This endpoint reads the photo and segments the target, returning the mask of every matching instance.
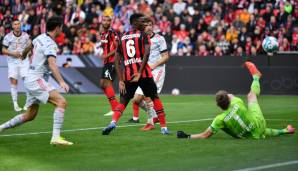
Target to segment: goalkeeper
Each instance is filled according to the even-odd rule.
[[[217,106],[223,110],[223,113],[215,117],[211,125],[203,132],[199,134],[195,134],[189,135],[182,131],[177,131],[177,138],[201,139],[208,138],[217,133],[220,129],[232,136],[236,138],[250,138],[258,139],[267,137],[272,136],[277,136],[285,134],[295,134],[295,129],[292,125],[288,125],[286,129],[277,129],[267,128],[266,123],[258,102],[258,97],[260,93],[260,86],[259,79],[261,78],[261,74],[254,64],[250,62],[245,62],[245,66],[249,71],[253,78],[251,89],[247,96],[248,106],[247,109],[243,101],[239,98],[223,90],[218,91],[216,94],[216,98]]]

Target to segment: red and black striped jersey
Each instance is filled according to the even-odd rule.
[[[145,44],[149,44],[150,46],[150,37],[144,32],[142,32],[138,30],[130,30],[130,31],[123,33],[119,38],[118,48],[117,51],[120,55],[121,57],[121,61],[123,62],[125,70],[125,80],[128,81],[132,80],[132,76],[138,72],[142,64],[145,51]],[[151,78],[152,76],[151,69],[148,64],[146,64],[142,74],[141,75],[142,78]]]
[[[114,30],[110,29],[108,31],[104,32],[101,33],[100,38],[101,42],[101,46],[103,49],[103,55],[106,55],[112,51],[116,50],[117,46],[116,44],[118,40],[118,35]],[[113,55],[105,59],[104,60],[104,64],[111,63],[115,62],[114,61],[114,56],[116,55]]]

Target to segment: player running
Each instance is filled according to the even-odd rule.
[[[162,89],[165,77],[165,64],[168,59],[169,59],[169,55],[167,49],[167,45],[165,40],[163,36],[160,35],[153,32],[153,22],[150,18],[145,18],[143,22],[144,26],[144,30],[150,37],[151,44],[150,49],[150,53],[148,63],[152,71],[152,74],[157,87],[157,92],[160,93]],[[135,93],[133,100],[133,118],[131,118],[128,122],[134,123],[138,123],[139,121],[139,106],[147,112],[149,117],[148,120],[147,125],[141,129],[145,131],[148,130],[154,129],[154,122],[153,120],[157,121],[157,115],[153,107],[153,103],[151,99],[149,98],[145,98],[144,94],[141,88],[139,87],[138,87]]]
[[[11,95],[15,111],[18,112],[22,110],[22,108],[19,107],[18,102],[18,89],[17,91],[18,79],[20,78],[24,79],[28,71],[29,67],[29,63],[28,59],[22,60],[22,53],[27,46],[32,43],[31,42],[29,36],[26,32],[22,32],[21,29],[21,24],[19,20],[14,20],[12,23],[12,28],[13,30],[4,37],[3,41],[3,45],[2,54],[7,55],[8,71],[8,78],[10,79],[11,89]],[[27,110],[27,106],[26,104],[23,108],[23,110]]]
[[[260,85],[259,81],[261,74],[254,64],[250,62],[245,62],[245,66],[247,67],[253,78],[251,89],[247,96],[248,106],[247,109],[243,101],[239,98],[223,90],[217,91],[216,98],[217,105],[223,110],[223,113],[219,115],[215,118],[210,126],[203,132],[199,134],[195,134],[191,135],[187,134],[182,131],[177,131],[177,138],[190,138],[192,139],[201,138],[201,139],[210,137],[216,133],[221,129],[228,134],[236,138],[246,138],[251,137],[255,139],[265,138],[267,136],[277,136],[285,134],[295,134],[295,128],[289,124],[286,129],[277,129],[267,128],[266,122],[263,115],[258,102],[258,97],[260,93]]]
[[[111,106],[112,111],[108,112],[105,116],[110,116],[114,113],[113,112],[118,104],[118,102],[115,96],[115,92],[113,88],[113,82],[115,78],[116,73],[115,72],[114,58],[117,46],[117,35],[115,31],[111,28],[111,23],[112,17],[110,16],[103,16],[102,21],[102,29],[103,29],[100,35],[100,39],[102,48],[103,48],[103,53],[101,57],[103,58],[104,62],[104,66],[102,72],[100,83],[100,85],[104,92]]]
[[[156,85],[152,77],[151,70],[147,62],[149,57],[150,47],[150,39],[148,35],[142,31],[143,27],[140,18],[144,15],[138,14],[134,14],[130,16],[130,21],[132,28],[130,31],[126,32],[119,38],[119,42],[115,57],[115,64],[117,75],[119,79],[120,100],[120,104],[116,108],[112,117],[112,120],[108,127],[104,128],[102,132],[103,135],[108,135],[112,130],[116,128],[116,124],[120,118],[131,98],[133,98],[135,92],[138,87],[141,87],[146,97],[150,97],[153,101],[155,110],[158,116],[160,122],[162,134],[169,134],[166,124],[165,115],[162,103],[158,96],[157,89]],[[122,64],[124,64],[124,79],[123,74],[120,68],[120,59],[122,60]]]
[[[62,30],[63,19],[60,17],[52,17],[48,19],[46,25],[47,33],[42,34],[35,38],[32,43],[33,45],[33,53],[29,60],[30,62],[30,66],[28,74],[25,78],[25,86],[29,93],[27,98],[28,110],[24,113],[16,116],[10,120],[0,126],[0,132],[6,129],[12,128],[34,119],[38,113],[39,105],[41,103],[46,103],[48,102],[52,104],[56,107],[53,116],[53,129],[52,138],[49,144],[56,145],[72,145],[73,143],[66,140],[60,136],[60,131],[62,127],[64,120],[64,114],[67,103],[64,97],[49,83],[44,79],[44,75],[48,73],[50,68],[51,72],[52,70],[53,75],[63,89],[68,93],[69,87],[65,82],[61,76],[58,68],[56,64],[56,58],[58,49],[57,45],[54,40],[61,32]]]

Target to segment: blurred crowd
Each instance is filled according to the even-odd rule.
[[[119,32],[123,32],[129,30],[129,18],[132,13],[142,13],[150,17],[154,20],[154,31],[163,35],[168,43],[169,51],[171,55],[180,56],[206,56],[210,55],[217,56],[230,55],[239,56],[248,55],[255,56],[253,55],[264,53],[261,46],[263,38],[270,35],[278,38],[280,51],[298,51],[298,0],[183,0],[91,0],[68,0],[64,1],[56,0],[0,0],[0,38],[2,43],[4,35],[10,31],[10,24],[14,18],[18,18],[22,23],[22,30],[30,34],[32,39],[41,33],[45,33],[45,27],[46,19],[56,14],[64,17],[64,32],[56,40],[60,48],[61,54],[75,54],[80,55],[93,54],[97,52],[100,44],[98,34],[100,29],[101,17],[103,14],[108,15],[113,15],[112,28]]]

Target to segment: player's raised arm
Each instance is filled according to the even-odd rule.
[[[67,93],[69,90],[69,86],[67,85],[62,77],[56,64],[56,57],[54,56],[49,56],[48,59],[49,67],[51,70],[53,74],[53,75],[58,82],[61,88],[63,88]]]

